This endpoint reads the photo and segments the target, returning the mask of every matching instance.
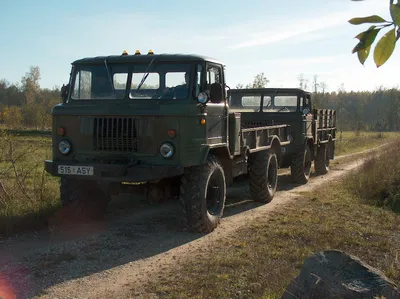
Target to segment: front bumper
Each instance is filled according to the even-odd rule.
[[[124,165],[101,164],[89,163],[71,163],[57,162],[50,160],[45,160],[45,170],[50,174],[54,176],[85,179],[90,180],[101,180],[111,182],[139,182],[154,181],[177,176],[182,175],[184,170],[183,167],[177,166],[144,165],[136,165],[128,167]],[[68,174],[60,174],[57,167],[61,165],[66,166],[74,166],[93,167],[93,173],[90,175]]]

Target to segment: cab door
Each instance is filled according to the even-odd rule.
[[[223,101],[220,103],[212,103],[210,100],[207,104],[207,143],[211,145],[216,144],[227,143],[227,129],[228,109],[227,100],[224,93],[223,95]],[[211,84],[216,83],[220,83],[224,90],[224,81],[222,69],[222,66],[217,64],[211,63],[206,63],[206,88],[209,92]]]

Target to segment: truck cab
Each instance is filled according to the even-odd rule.
[[[139,182],[159,179],[165,176],[182,174],[183,168],[198,164],[199,160],[203,159],[209,146],[226,142],[226,121],[227,105],[224,94],[215,95],[207,104],[207,113],[196,105],[198,95],[208,90],[213,83],[224,84],[223,64],[205,57],[191,55],[137,54],[128,55],[87,58],[75,61],[72,65],[70,82],[65,89],[63,103],[54,107],[52,111],[53,123],[53,161],[46,161],[46,169],[54,175],[74,175],[85,170],[84,166],[88,163],[97,165],[89,168],[85,179],[99,179],[110,181],[125,180]],[[132,174],[129,170],[132,165],[140,166],[140,171],[136,168]],[[152,172],[147,171],[150,164]]]

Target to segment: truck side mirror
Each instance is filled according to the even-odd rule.
[[[221,103],[223,100],[223,89],[222,84],[218,83],[212,83],[210,87],[210,101],[213,103]]]
[[[65,85],[63,83],[63,87],[62,85],[60,95],[62,99],[63,104],[64,102],[65,104],[68,96],[68,90],[70,85],[69,84]]]

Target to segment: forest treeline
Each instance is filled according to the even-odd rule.
[[[334,92],[326,92],[326,83],[317,81],[318,76],[314,76],[312,84],[309,89],[307,80],[300,73],[298,87],[313,91],[315,107],[320,108],[337,109],[338,129],[343,130],[361,130],[396,131],[400,130],[400,89],[386,89],[382,87],[374,91],[352,92],[345,91],[343,86]],[[32,66],[19,83],[9,83],[4,79],[0,80],[0,122],[8,128],[20,129],[25,128],[42,130],[51,129],[51,110],[53,106],[61,102],[59,88],[48,89],[40,87],[40,67]],[[252,84],[243,85],[239,84],[235,88],[267,87],[269,81],[265,76],[263,72],[254,77]]]
[[[48,89],[40,87],[40,68],[36,66],[32,66],[29,71],[22,78],[20,82],[14,83],[10,83],[4,79],[0,79],[0,123],[5,124],[7,128],[25,128],[42,130],[51,129],[51,111],[52,107],[61,101],[59,88]]]

